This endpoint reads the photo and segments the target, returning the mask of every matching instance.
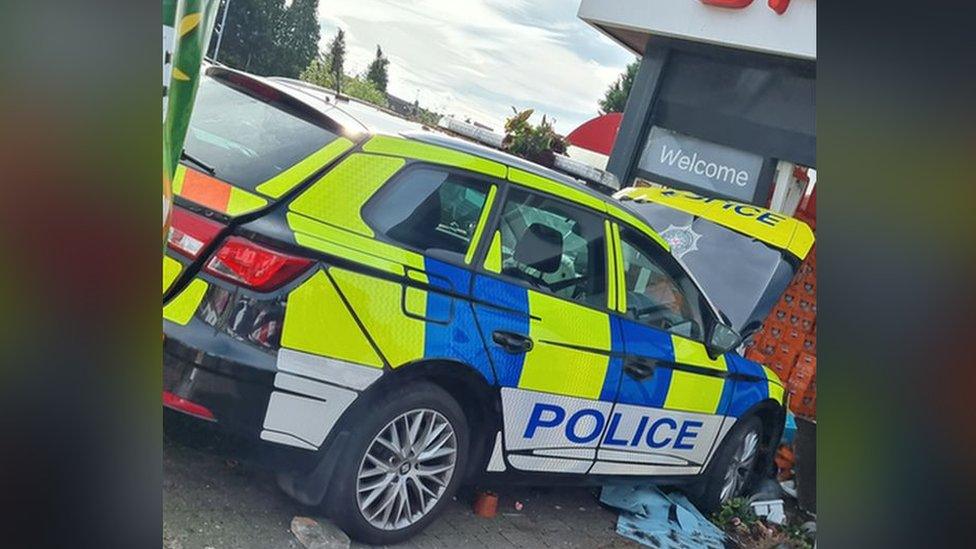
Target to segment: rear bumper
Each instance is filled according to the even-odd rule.
[[[269,386],[259,382],[243,380],[200,365],[171,352],[164,346],[163,369],[163,390],[189,402],[203,407],[213,414],[213,421],[220,429],[248,438],[258,438],[263,417],[271,391]]]
[[[260,436],[273,387],[275,368],[275,353],[259,350],[225,335],[203,327],[195,319],[185,327],[166,322],[163,361],[163,392],[197,406],[205,408],[212,416],[212,420],[190,415],[176,407],[168,407],[184,414],[187,420],[229,435],[241,442],[233,451],[236,457],[278,470],[299,472],[312,470],[321,458],[318,452],[262,441]]]

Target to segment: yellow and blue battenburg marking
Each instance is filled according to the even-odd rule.
[[[290,205],[287,220],[299,244],[351,261],[359,267],[325,266],[290,294],[283,331],[282,346],[364,365],[396,369],[423,360],[440,360],[471,366],[491,385],[590,400],[705,414],[738,416],[759,401],[769,398],[782,401],[782,388],[759,365],[732,354],[709,359],[703,345],[623,318],[625,294],[614,292],[623,285],[621,268],[608,286],[608,312],[592,309],[499,279],[495,275],[448,264],[378,240],[359,214],[364,202],[406,164],[404,156],[462,167],[503,178],[505,167],[461,153],[444,153],[435,147],[394,138],[376,137],[312,185]],[[476,231],[491,243],[485,266],[488,271],[500,272],[499,233],[486,233],[488,213],[495,191],[494,185]],[[531,337],[534,347],[528,352],[509,352],[493,342],[492,335],[496,330]],[[623,372],[626,356],[639,356],[659,361],[652,377],[638,381]],[[558,192],[562,185],[510,169],[507,177],[515,183]],[[609,266],[622,263],[617,224],[607,223]],[[604,206],[613,216],[633,223],[637,220],[619,208]],[[474,238],[464,260],[471,263],[479,238]],[[329,325],[341,319],[342,330],[329,329]],[[341,341],[355,341],[355,345],[342,347]],[[597,200],[585,194],[585,201]]]

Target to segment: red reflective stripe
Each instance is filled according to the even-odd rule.
[[[231,185],[198,171],[187,168],[185,174],[180,196],[206,207],[226,214],[231,192]]]
[[[212,412],[204,406],[191,402],[168,391],[163,391],[162,397],[164,406],[183,412],[196,417],[210,421],[216,421]]]

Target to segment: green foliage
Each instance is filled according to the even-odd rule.
[[[432,111],[419,107],[418,106],[415,116],[410,118],[427,126],[436,126],[438,123],[442,115]]]
[[[333,89],[340,93],[342,89],[344,70],[345,48],[344,31],[339,28],[335,37],[330,44],[328,51],[329,68],[333,78],[333,82],[338,85]]]
[[[628,65],[625,71],[608,87],[603,99],[599,101],[600,113],[605,114],[613,112],[623,112],[636,75],[640,65],[640,60],[638,59]]]
[[[734,541],[736,546],[746,549],[769,549],[776,548],[811,549],[813,544],[813,538],[798,524],[788,523],[783,525],[767,524],[755,515],[747,499],[743,498],[734,498],[724,504],[712,517],[713,522],[723,530]]]
[[[330,89],[335,89],[335,82],[334,77],[331,71],[331,61],[327,55],[319,54],[299,75],[299,79]]]
[[[320,28],[317,18],[318,0],[294,0],[287,8],[283,0],[234,0],[229,3],[224,32],[217,60],[224,64],[258,74],[295,77],[316,57],[320,35]]]
[[[383,52],[378,44],[375,59],[371,62],[366,72],[366,79],[374,84],[376,88],[383,92],[386,92],[388,80],[388,70],[389,60],[383,56]]]
[[[502,144],[503,149],[515,155],[546,166],[552,166],[555,153],[565,153],[568,145],[564,138],[558,135],[554,130],[551,122],[543,115],[541,123],[537,126],[533,126],[528,120],[534,112],[531,108],[520,112],[513,107],[515,115],[506,120],[505,125],[506,135]]]
[[[813,540],[812,536],[799,525],[791,524],[783,525],[782,531],[792,544],[799,549],[812,549],[814,540]]]
[[[734,498],[722,504],[721,508],[713,515],[713,522],[723,530],[727,530],[741,523],[750,526],[755,523],[758,519],[748,502],[745,498]]]
[[[342,89],[344,94],[386,108],[390,107],[385,93],[377,88],[375,84],[367,80],[344,75]]]
[[[331,60],[331,56],[326,54],[318,57],[312,61],[304,71],[300,74],[299,78],[322,87],[337,91],[341,88],[341,93],[384,108],[388,108],[389,104],[385,93],[376,88],[372,82],[342,74],[341,86],[337,87],[336,82],[334,66]]]

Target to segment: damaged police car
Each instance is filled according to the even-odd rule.
[[[281,487],[302,503],[321,506],[355,540],[385,544],[407,539],[430,523],[463,482],[489,475],[544,483],[601,482],[623,476],[681,485],[705,511],[734,496],[769,463],[784,422],[784,389],[775,374],[737,353],[742,337],[768,309],[812,244],[812,233],[803,223],[747,206],[658,189],[627,189],[614,199],[593,192],[570,178],[509,155],[434,133],[309,85],[213,67],[204,76],[174,186],[176,205],[163,266],[164,406],[254,441],[279,471]]]

